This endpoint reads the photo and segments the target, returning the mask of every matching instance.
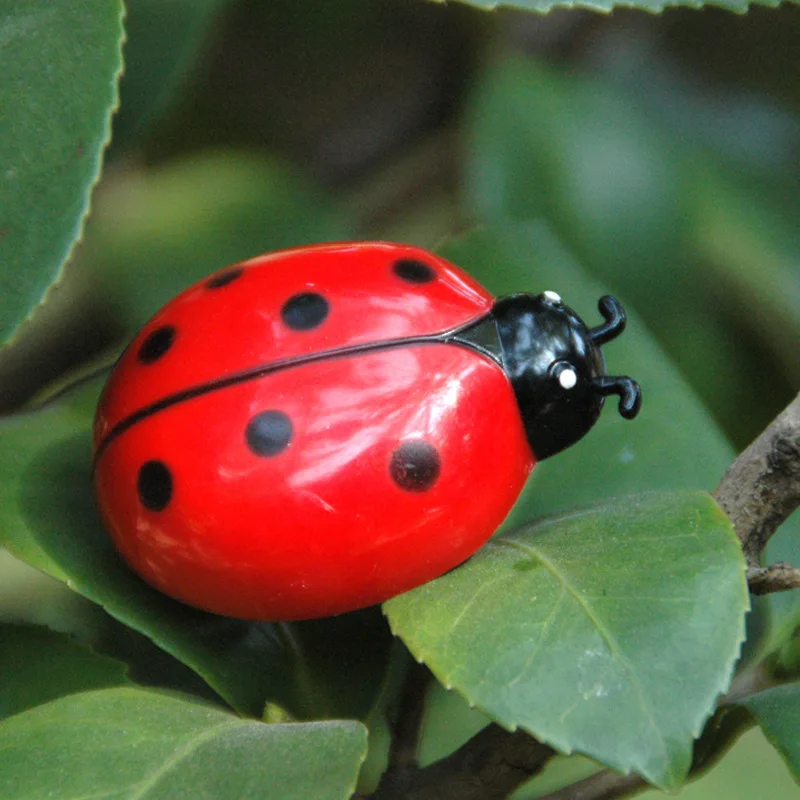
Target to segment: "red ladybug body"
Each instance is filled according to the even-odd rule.
[[[148,323],[121,357],[104,391],[95,420],[95,488],[102,517],[122,555],[145,580],[179,600],[220,614],[251,619],[284,620],[327,616],[373,604],[424,583],[466,560],[502,523],[535,463],[536,438],[520,409],[520,392],[529,391],[510,375],[502,347],[504,317],[493,297],[458,268],[418,248],[380,242],[314,246],[263,256],[223,270],[183,292]],[[599,378],[598,348],[591,353],[592,413],[608,392],[623,393],[615,379]],[[545,448],[554,451],[547,432]]]

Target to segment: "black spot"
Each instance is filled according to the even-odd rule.
[[[170,348],[175,340],[177,332],[174,326],[166,325],[158,328],[149,334],[142,344],[138,352],[138,358],[140,362],[148,364],[154,362],[163,356]]]
[[[436,279],[436,273],[433,267],[421,261],[412,259],[400,259],[395,262],[393,266],[393,270],[398,277],[407,282],[417,284],[427,283]]]
[[[294,295],[284,305],[281,312],[284,323],[294,330],[310,330],[320,325],[326,318],[329,312],[329,305],[326,299],[320,294],[310,292]]]
[[[241,267],[233,267],[217,274],[208,279],[205,284],[206,288],[211,289],[218,289],[231,283],[242,275],[245,269]]]
[[[437,449],[426,441],[420,440],[414,440],[402,444],[392,455],[390,465],[390,474],[399,487],[407,491],[418,492],[429,490],[435,483],[440,473],[441,465],[441,460]]]
[[[273,456],[279,454],[289,445],[293,431],[291,420],[283,411],[269,410],[258,414],[251,418],[246,427],[245,436],[247,444],[251,451],[258,456]]]
[[[163,462],[156,460],[151,460],[144,463],[139,471],[138,476],[137,488],[140,501],[144,507],[152,511],[162,511],[169,503],[172,495],[173,487],[172,477],[168,468]]]

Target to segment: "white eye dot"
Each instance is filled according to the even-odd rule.
[[[547,291],[543,292],[543,297],[553,303],[557,304],[561,304],[562,300],[561,296],[557,293],[553,291]]]
[[[560,372],[558,376],[558,381],[561,387],[566,390],[572,389],[577,384],[577,376],[575,370],[567,368]]]

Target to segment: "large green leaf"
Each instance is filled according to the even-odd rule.
[[[0,428],[0,541],[17,557],[65,583],[85,597],[103,606],[114,618],[151,638],[155,643],[201,675],[220,695],[242,712],[260,717],[266,702],[278,703],[296,717],[309,718],[364,714],[369,709],[380,687],[391,638],[377,610],[316,622],[288,624],[248,623],[201,612],[172,600],[147,586],[127,568],[112,546],[98,518],[91,490],[89,430],[92,406],[100,387],[97,379],[37,411],[6,419]]]
[[[269,724],[242,720],[215,707],[170,694],[126,688],[87,692],[66,697],[17,715],[0,724],[0,795],[6,800],[30,800],[35,797],[104,798],[119,800],[177,800],[203,798],[218,800],[262,800],[269,797],[284,800],[346,800],[351,794],[366,747],[366,731],[359,723],[343,721],[302,724]]]
[[[681,784],[691,764],[692,740],[699,733],[718,695],[727,687],[744,635],[744,614],[749,605],[743,558],[733,527],[709,496],[699,492],[645,494],[526,526],[494,538],[465,565],[428,584],[392,600],[384,606],[394,631],[446,686],[451,686],[508,729],[522,728],[563,752],[578,751],[620,772],[634,770],[659,787],[672,790]]]
[[[126,664],[93,652],[73,642],[66,636],[35,626],[0,624],[0,671],[2,675],[0,682],[0,719],[65,695],[87,690],[126,684]]]
[[[117,77],[121,68],[122,0],[89,0],[54,3],[50,0],[0,0],[0,207],[0,342],[8,340],[18,325],[41,300],[48,287],[58,278],[62,266],[79,236],[91,189],[99,175],[102,153],[109,136],[110,120],[117,98]]]
[[[511,8],[542,13],[561,8],[578,8],[609,12],[618,8],[633,8],[651,12],[660,12],[668,8],[677,7],[701,8],[706,5],[714,6],[741,13],[746,12],[751,5],[763,5],[775,8],[780,5],[780,0],[755,0],[751,3],[746,0],[710,0],[705,3],[701,0],[460,0],[468,5],[485,10],[493,10],[499,8]]]
[[[766,736],[784,758],[796,781],[800,784],[800,683],[795,682],[776,687],[753,695],[738,704],[743,706],[755,717]]]
[[[679,372],[649,336],[641,317],[631,312],[625,334],[605,347],[609,369],[633,375],[642,385],[645,399],[640,417],[629,423],[620,419],[610,401],[599,422],[584,441],[538,466],[502,529],[507,529],[536,517],[622,495],[661,489],[713,488],[735,454]],[[586,275],[544,222],[494,223],[444,247],[443,254],[469,270],[497,295],[523,291],[556,290],[588,320],[600,319],[595,310],[598,298],[608,290]],[[420,751],[441,754],[448,746],[465,742],[484,722],[479,714],[452,713],[452,706],[430,701]],[[439,736],[440,729],[449,732],[446,740]]]

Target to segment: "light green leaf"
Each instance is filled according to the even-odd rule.
[[[766,736],[785,760],[795,780],[800,784],[800,683],[796,682],[765,690],[738,702],[754,716]]]
[[[36,626],[0,624],[0,718],[9,716],[68,694],[126,683],[126,664],[98,654],[71,641],[67,636]]]
[[[749,605],[742,554],[731,524],[710,497],[698,491],[641,495],[523,527],[494,538],[465,565],[434,581],[384,604],[392,627],[417,658],[425,662],[445,686],[453,686],[471,702],[508,729],[520,727],[564,753],[578,751],[620,772],[636,771],[661,789],[677,789],[690,768],[693,738],[698,735],[719,694],[727,688],[744,634],[744,614]]]
[[[35,797],[102,798],[117,800],[263,800],[270,797],[285,800],[343,800],[350,797],[366,747],[366,731],[359,723],[346,721],[275,725],[244,721],[213,706],[166,693],[123,688],[75,694],[11,717],[0,725],[0,795],[6,800],[30,800]]]
[[[80,3],[45,0],[0,0],[0,207],[0,342],[7,341],[59,276],[62,266],[79,236],[91,190],[100,173],[102,153],[109,136],[111,116],[117,101],[117,78],[121,69],[122,0],[86,0]]]
[[[579,444],[538,465],[522,495],[503,526],[503,531],[542,515],[551,515],[556,511],[604,501],[610,497],[664,489],[714,488],[735,454],[684,379],[648,334],[645,321],[626,307],[630,318],[625,333],[604,348],[609,370],[633,375],[642,385],[644,394],[643,411],[633,422],[625,422],[616,414],[614,402],[609,402],[597,426]],[[589,321],[595,319],[597,299],[609,290],[584,273],[545,223],[539,221],[524,223],[494,223],[446,246],[442,254],[468,269],[497,296],[522,291],[556,290]],[[464,743],[481,724],[480,715],[449,714],[444,718],[435,698],[428,703],[428,714],[440,717],[424,729],[420,751],[442,753],[448,742]],[[440,741],[437,730],[446,728],[449,739]]]

